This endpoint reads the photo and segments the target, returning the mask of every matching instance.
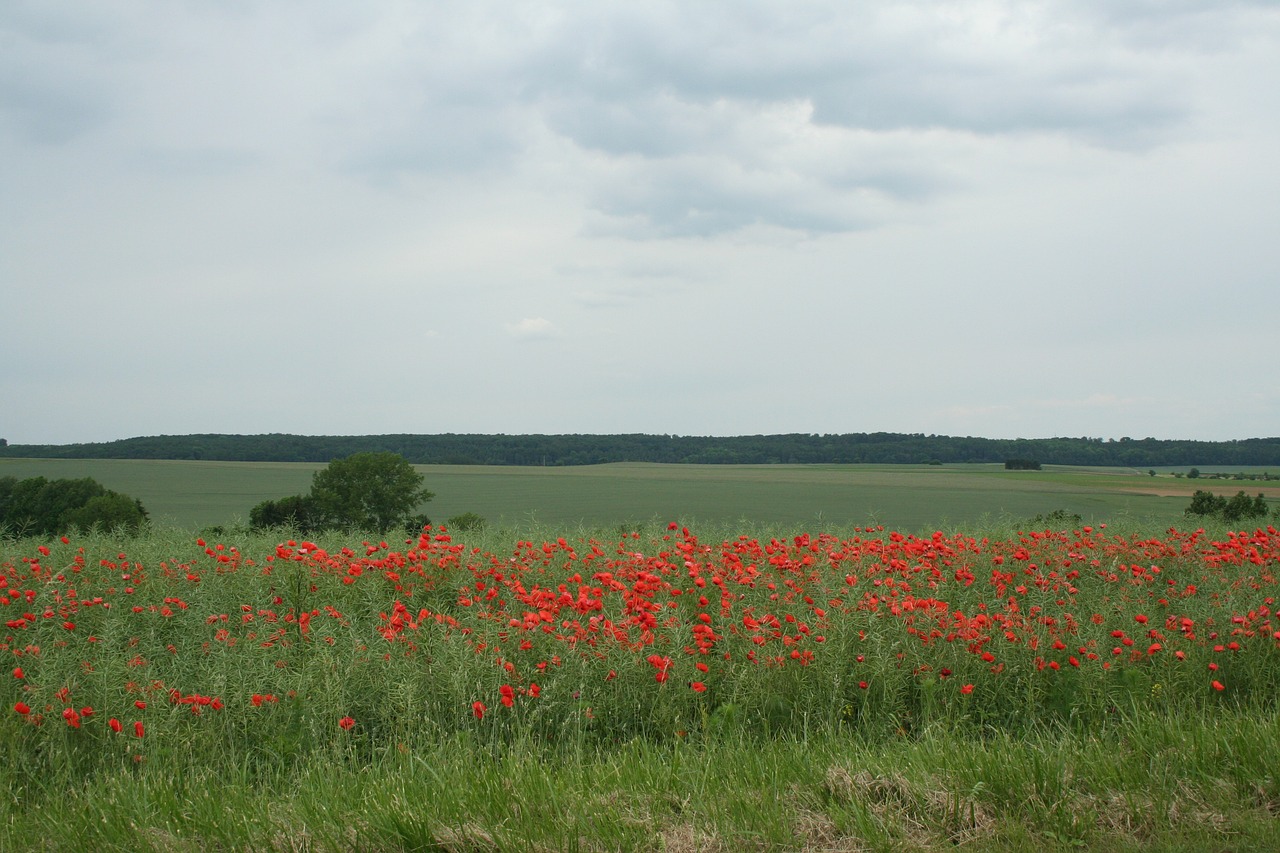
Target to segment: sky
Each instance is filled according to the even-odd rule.
[[[929,0],[925,2],[487,2],[287,0],[5,0],[0,12],[0,435],[12,444],[64,444],[163,434],[644,433],[688,435],[896,432],[1011,438],[1075,437],[1227,440],[1280,435],[1276,336],[1280,289],[1280,3],[1275,0]]]

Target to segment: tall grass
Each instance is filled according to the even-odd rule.
[[[1274,573],[1280,544],[1275,530],[1190,532],[1101,529],[944,531],[911,537],[866,527],[812,533],[790,528],[649,525],[639,529],[502,529],[384,541],[337,534],[314,542],[241,532],[208,543],[182,530],[157,530],[136,539],[5,540],[0,548],[3,644],[15,673],[0,680],[0,849],[727,849],[1160,848],[1276,849],[1280,787],[1271,761],[1280,743]]]

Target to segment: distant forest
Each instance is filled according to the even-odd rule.
[[[746,464],[877,463],[885,464],[998,463],[1011,459],[1032,460],[1044,464],[1150,467],[1159,466],[1280,466],[1280,438],[1260,438],[1221,442],[1144,439],[1057,438],[1009,440],[898,433],[856,433],[852,434],[792,434],[716,437],[636,434],[608,435],[503,435],[473,434],[330,436],[208,434],[141,437],[101,443],[58,445],[8,445],[0,438],[0,457],[312,462],[324,463],[359,452],[396,452],[415,464],[562,466],[623,462]]]

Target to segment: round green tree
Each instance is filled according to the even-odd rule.
[[[435,495],[423,486],[425,478],[399,454],[388,452],[363,452],[333,462],[314,475],[310,495],[316,515],[323,520],[322,526],[381,532],[404,527],[415,518],[414,510]]]

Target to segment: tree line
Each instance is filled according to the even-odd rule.
[[[1042,464],[1121,466],[1145,468],[1156,466],[1280,466],[1280,438],[1259,438],[1220,442],[1121,438],[1117,440],[1096,438],[997,439],[879,432],[875,433],[750,435],[725,437],[648,434],[591,435],[413,434],[334,436],[204,434],[140,437],[101,443],[46,445],[0,445],[0,457],[150,459],[234,461],[326,462],[364,452],[394,452],[414,464],[561,466],[625,462],[716,464],[850,464],[1001,463],[1011,459],[1034,460]]]

